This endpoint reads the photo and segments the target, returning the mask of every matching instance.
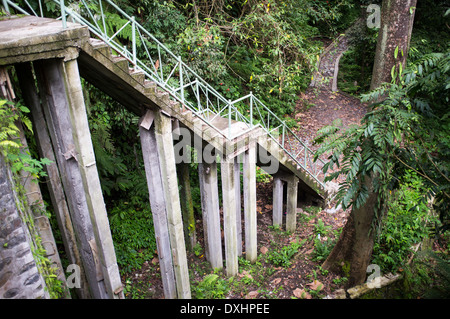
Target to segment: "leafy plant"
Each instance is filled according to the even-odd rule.
[[[313,260],[316,261],[324,261],[328,256],[329,255],[334,244],[334,240],[330,238],[328,238],[325,240],[321,240],[320,238],[316,237],[314,239],[314,250],[312,254]]]
[[[331,228],[331,226],[326,226],[321,218],[319,218],[314,226],[314,231],[316,235],[325,236],[327,235]]]
[[[208,274],[196,285],[192,286],[193,297],[199,299],[224,299],[229,289],[229,284],[233,281],[233,277],[227,280],[220,278],[218,274]]]
[[[379,194],[376,208],[378,220],[385,209],[389,192],[399,188],[398,181],[408,170],[412,170],[423,178],[427,192],[422,193],[422,198],[435,197],[435,209],[440,212],[442,224],[447,225],[448,214],[450,202],[450,186],[449,179],[450,163],[448,159],[450,140],[447,133],[450,126],[450,118],[447,107],[449,100],[448,96],[450,63],[450,52],[428,55],[408,67],[401,76],[398,83],[387,84],[363,96],[363,101],[376,101],[361,122],[361,126],[354,126],[341,133],[338,123],[322,129],[316,143],[322,144],[315,156],[316,159],[324,153],[330,154],[323,168],[324,172],[338,168],[326,177],[326,182],[342,176],[346,179],[341,183],[336,196],[344,209],[353,205],[357,208],[363,206],[369,195],[367,187],[362,183],[367,176],[373,178],[373,193]],[[446,225],[440,229],[446,229]]]
[[[152,215],[148,208],[134,207],[125,202],[110,211],[109,216],[111,231],[117,256],[117,260],[121,273],[125,273],[141,267],[145,261],[151,260],[156,249],[156,243],[155,239]]]
[[[422,198],[422,194],[426,192],[423,188],[423,183],[419,177],[414,172],[408,172],[401,181],[399,189],[395,192],[391,193],[391,198],[388,202],[388,210],[386,215],[383,220],[380,232],[374,246],[373,259],[373,263],[380,265],[384,272],[391,271],[396,271],[400,268],[404,267],[408,257],[411,253],[411,247],[430,235],[430,231],[429,227],[434,224],[435,220],[427,204]]]
[[[300,243],[294,242],[287,246],[282,247],[280,250],[276,251],[276,250],[269,252],[267,256],[267,260],[271,263],[276,266],[279,266],[287,268],[288,267],[292,264],[291,260],[301,247],[307,239],[303,239]]]

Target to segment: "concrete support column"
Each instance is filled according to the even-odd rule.
[[[70,111],[70,103],[66,89],[63,60],[36,60],[35,65],[44,112],[60,172],[76,236],[92,298],[108,298],[104,283],[104,279],[97,251],[98,251],[92,224],[81,172],[78,161],[79,156],[76,149]]]
[[[87,204],[89,209],[91,221],[95,237],[95,245],[94,250],[97,249],[102,274],[104,279],[108,297],[113,299],[123,298],[122,285],[118,267],[111,233],[97,169],[84,100],[77,60],[69,60],[64,63],[65,84],[69,100],[69,108],[73,130],[73,134],[76,150],[79,154],[78,161],[86,195]]]
[[[89,298],[90,294],[88,285],[79,251],[77,245],[75,233],[70,216],[68,205],[66,201],[54,152],[52,147],[38,93],[36,88],[31,63],[23,63],[15,66],[25,105],[30,109],[31,118],[36,142],[40,157],[49,159],[52,163],[45,166],[44,168],[47,174],[46,182],[62,239],[69,262],[80,266],[80,287],[75,289],[78,296],[83,299]]]
[[[211,264],[212,268],[222,269],[223,267],[222,245],[221,240],[220,218],[218,189],[217,164],[215,161],[211,163],[202,162],[198,164],[200,184],[200,188],[202,207],[202,212],[204,231],[204,238],[206,258]]]
[[[160,165],[163,189],[165,197],[165,201],[172,254],[177,290],[178,299],[186,299],[191,297],[188,268],[187,265],[186,248],[184,238],[183,226],[181,209],[176,171],[176,165],[172,134],[172,127],[171,118],[160,112],[156,112],[155,117],[155,127],[157,148],[160,158]]]
[[[241,191],[240,182],[241,174],[239,156],[234,157],[234,168],[235,190],[236,212],[236,224],[237,252],[238,256],[242,256],[242,225],[241,202]],[[244,187],[244,193],[245,191],[245,185]]]
[[[143,156],[150,201],[155,233],[159,262],[165,299],[173,299],[177,297],[175,278],[172,260],[172,256],[165,200],[165,195],[163,191],[163,186],[160,165],[160,160],[157,145],[154,125],[152,126],[155,114],[148,110],[146,114],[141,119],[139,129]]]
[[[279,176],[275,175],[274,174],[273,181],[273,226],[277,226],[280,227],[282,226],[283,216],[283,182]]]
[[[248,150],[244,153],[243,170],[244,205],[245,223],[245,237],[246,259],[253,263],[256,261],[257,255],[257,213],[256,206],[257,208],[256,197],[256,144],[250,144]]]
[[[223,195],[223,210],[225,246],[226,266],[226,272],[228,276],[233,276],[237,274],[238,270],[237,238],[236,223],[236,208],[235,189],[234,166],[234,160],[223,156],[221,162],[222,191]]]
[[[184,229],[185,239],[187,245],[187,249],[191,251],[195,245],[197,240],[196,237],[196,233],[194,213],[191,190],[189,172],[189,163],[180,162],[182,163],[177,164],[177,172],[178,178],[180,185],[180,197],[182,212]]]
[[[296,228],[297,203],[298,183],[299,181],[297,177],[291,176],[287,182],[287,205],[286,228],[287,232],[294,232]]]

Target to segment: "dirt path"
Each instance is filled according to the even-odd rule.
[[[296,130],[297,135],[305,141],[308,145],[313,147],[312,142],[317,135],[317,131],[324,126],[332,124],[335,119],[342,119],[343,128],[347,128],[353,124],[359,124],[361,119],[367,111],[367,107],[354,97],[340,92],[333,92],[327,88],[323,88],[320,90],[313,88],[309,88],[306,93],[302,94],[296,106],[295,115],[300,128]]]

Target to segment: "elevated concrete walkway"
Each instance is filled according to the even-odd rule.
[[[63,28],[61,22],[52,19],[27,17],[4,17],[0,22],[0,68],[14,66],[22,87],[22,92],[31,111],[40,153],[56,160],[49,169],[49,188],[52,193],[52,203],[59,217],[59,225],[64,237],[66,250],[73,252],[71,262],[83,265],[84,283],[89,286],[91,298],[118,298],[123,297],[118,269],[95,161],[81,86],[80,75],[141,118],[139,126],[148,186],[165,294],[166,298],[190,298],[190,293],[183,226],[177,178],[173,136],[182,128],[190,132],[190,141],[183,141],[201,151],[209,146],[220,160],[222,182],[225,253],[222,252],[218,196],[217,163],[200,163],[199,170],[205,235],[206,255],[213,267],[222,268],[224,256],[227,275],[234,276],[237,272],[237,258],[242,252],[241,241],[242,231],[237,226],[242,218],[239,204],[241,194],[244,198],[245,242],[246,258],[252,262],[256,261],[256,164],[274,176],[274,225],[282,225],[283,197],[283,183],[287,183],[286,230],[295,231],[298,198],[308,199],[320,204],[326,196],[326,192],[320,184],[292,160],[274,140],[270,139],[260,127],[249,128],[243,123],[210,114],[211,126],[151,81],[147,80],[142,72],[130,67],[127,58],[113,55],[111,48],[102,41],[91,38],[88,28],[74,23],[67,23],[67,28]],[[243,163],[243,194],[239,189],[241,175],[239,161]],[[237,137],[230,139],[226,138],[228,132]],[[200,139],[200,145],[195,145],[195,139]]]

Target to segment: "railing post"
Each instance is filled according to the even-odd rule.
[[[202,108],[200,97],[199,90],[199,85],[198,78],[196,78],[196,90],[197,106],[199,112],[200,110],[201,112]]]
[[[253,128],[253,95],[251,91],[250,92],[250,127]]]
[[[60,0],[61,13],[61,17],[62,21],[63,29],[67,28],[66,15],[65,5],[64,0]]]
[[[134,68],[136,71],[137,67],[137,63],[136,48],[136,26],[135,17],[133,16],[131,17],[132,27],[132,46],[133,62]]]
[[[228,139],[231,139],[231,100],[229,100],[228,103]]]
[[[282,147],[284,150],[285,146],[284,148],[285,138],[285,125],[283,125],[282,136]]]
[[[179,72],[180,89],[181,99],[182,104],[184,104],[184,86],[182,64],[182,60],[181,56],[178,56]]]
[[[5,9],[5,11],[9,14],[10,12],[7,0],[3,0],[3,6]]]

